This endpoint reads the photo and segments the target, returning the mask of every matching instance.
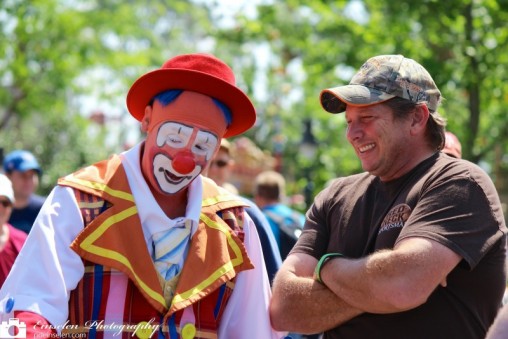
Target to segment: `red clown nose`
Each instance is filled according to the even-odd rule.
[[[175,156],[173,160],[173,164],[172,164],[174,169],[181,174],[187,174],[193,171],[195,167],[196,166],[192,155],[188,153],[184,153],[180,152]]]

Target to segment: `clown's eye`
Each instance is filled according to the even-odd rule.
[[[160,148],[166,145],[170,147],[179,148],[185,147],[188,142],[191,135],[193,129],[189,127],[178,123],[173,122],[169,122],[162,125],[159,130],[157,136],[157,144]]]
[[[193,146],[193,150],[197,153],[199,154],[203,154],[207,153],[210,148],[211,147],[207,144],[196,144]]]
[[[168,144],[172,144],[181,143],[182,142],[180,138],[176,136],[168,136],[167,138],[167,142]]]

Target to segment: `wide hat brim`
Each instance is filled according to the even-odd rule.
[[[336,87],[323,90],[320,95],[320,102],[322,106],[327,112],[334,113],[341,113],[345,111],[347,105],[358,106],[368,106],[386,101],[395,97],[395,95],[389,94],[379,90],[361,85],[346,85],[344,86]]]
[[[232,120],[228,128],[222,137],[230,137],[235,136],[244,132],[254,125],[256,118],[256,114],[255,109],[252,103],[245,93],[237,87],[219,78],[206,73],[190,69],[162,68],[147,73],[137,79],[131,87],[127,95],[127,107],[132,116],[140,122],[144,115],[145,108],[155,95],[167,90],[177,89],[182,90],[192,91],[212,97],[218,100],[227,106],[231,112]]]

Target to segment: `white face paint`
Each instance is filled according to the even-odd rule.
[[[206,160],[211,159],[218,143],[218,138],[213,134],[209,132],[193,128],[183,124],[174,122],[167,122],[160,127],[157,136],[157,146],[162,147],[166,145],[174,149],[181,149],[189,147],[190,151],[197,156],[205,156]],[[198,131],[191,145],[190,143],[194,130],[194,129]]]
[[[153,168],[154,176],[158,183],[161,190],[167,193],[175,193],[179,191],[183,188],[187,186],[193,179],[199,175],[202,170],[201,166],[196,166],[192,172],[187,174],[183,176],[177,173],[174,169],[172,165],[172,161],[169,157],[162,153],[155,155],[153,162]]]
[[[153,172],[161,190],[167,193],[176,193],[189,184],[201,173],[211,159],[218,144],[218,138],[213,134],[207,131],[194,127],[175,122],[167,122],[160,126],[157,135],[156,142],[158,150],[154,151],[153,166]],[[174,169],[173,164],[176,155],[182,152],[186,152],[192,155],[196,166],[191,172],[183,175]]]

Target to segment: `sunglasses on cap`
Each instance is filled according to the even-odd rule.
[[[3,207],[8,208],[6,207],[11,207],[12,205],[12,203],[8,200],[0,200],[0,203]]]
[[[225,167],[228,163],[227,161],[223,160],[216,160],[215,162],[214,160],[212,164],[220,168],[221,168]]]

